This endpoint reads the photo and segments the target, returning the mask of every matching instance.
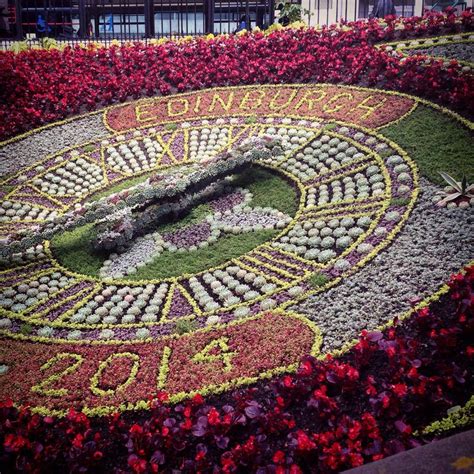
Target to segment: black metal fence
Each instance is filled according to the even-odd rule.
[[[288,0],[89,0],[0,0],[0,45],[4,46],[15,40],[24,39],[35,41],[44,37],[50,37],[70,43],[78,41],[97,41],[108,43],[114,39],[124,41],[172,36],[230,33],[257,26],[263,29],[275,21],[275,7]],[[350,21],[368,17],[376,0],[290,0],[294,3],[302,3],[304,18],[310,24],[327,24],[344,19]],[[414,0],[394,0],[397,15],[405,16],[420,15],[425,8],[430,8],[440,3],[440,0],[423,0],[422,5]]]
[[[170,36],[200,35],[210,33],[233,33],[240,29],[257,27],[264,28],[274,22],[274,0],[92,0],[4,0],[0,0],[0,38],[29,39],[47,37],[70,41],[79,40],[96,40],[108,42],[113,39],[129,40]]]
[[[0,38],[28,39],[50,37],[65,41],[84,40],[96,40],[108,42],[113,39],[129,40],[169,36],[200,35],[210,33],[233,33],[240,29],[257,27],[264,28],[274,22],[274,0],[96,0],[13,0],[4,1],[0,0]]]

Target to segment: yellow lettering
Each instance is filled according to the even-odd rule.
[[[334,104],[336,102],[340,99],[346,97],[350,99],[353,99],[353,95],[349,93],[341,93],[334,96],[323,106],[323,110],[327,113],[334,113],[338,111],[342,108],[343,108],[343,105],[336,105],[332,108],[330,108],[330,105]]]
[[[240,103],[239,108],[245,110],[253,110],[257,109],[262,105],[262,101],[266,94],[265,90],[258,90],[254,91],[249,91],[245,94]],[[257,97],[254,97],[253,94],[257,94]]]
[[[326,97],[327,93],[320,89],[316,89],[318,90],[308,90],[295,106],[295,111],[298,111],[303,105],[307,105],[308,111],[313,109],[313,107],[315,102],[319,102]],[[318,98],[313,97],[312,98],[313,94],[319,94]]]
[[[179,98],[171,100],[170,100],[167,105],[168,112],[168,116],[173,117],[183,115],[187,113],[189,109],[189,102],[187,99],[183,98]],[[181,106],[181,110],[177,109],[174,108],[174,104],[175,105]]]
[[[202,99],[201,96],[197,96],[196,104],[193,110],[194,113],[199,113],[201,102]]]
[[[226,111],[228,112],[231,108],[234,96],[234,92],[230,92],[228,96],[228,98],[227,103],[225,103],[218,93],[215,93],[212,100],[209,110],[210,113],[213,112],[217,105],[218,104]]]
[[[60,353],[49,359],[46,363],[41,366],[40,370],[44,371],[52,367],[61,361],[66,359],[70,359],[70,362],[68,366],[57,372],[52,374],[44,380],[31,388],[31,391],[38,393],[42,395],[58,397],[66,396],[69,393],[67,389],[63,388],[49,388],[53,383],[70,374],[76,371],[85,359],[79,354],[66,352],[64,353]]]
[[[279,89],[275,94],[271,100],[269,104],[269,109],[272,110],[282,110],[288,107],[295,97],[298,91],[297,90],[293,90],[290,95],[286,102],[282,104],[277,104],[276,102],[280,96],[281,92]]]
[[[238,352],[231,352],[228,343],[230,338],[224,336],[209,343],[199,352],[193,356],[192,361],[200,363],[213,363],[217,361],[222,361],[224,372],[229,372],[232,368],[232,359]],[[218,353],[214,353],[213,351],[218,351]]]
[[[368,111],[362,115],[360,119],[365,119],[369,117],[371,115],[379,108],[383,106],[387,99],[382,97],[381,101],[374,105],[367,105],[367,101],[368,102],[375,97],[371,95],[370,95],[361,102],[354,108],[350,111],[354,111],[357,109],[362,109]]]
[[[90,389],[92,393],[98,396],[113,396],[117,391],[122,391],[131,384],[136,377],[140,363],[140,359],[137,354],[125,352],[126,353],[112,353],[105,361],[101,362],[98,369],[91,379]],[[107,368],[113,364],[115,359],[127,358],[132,362],[132,366],[130,368],[129,374],[126,380],[118,385],[115,389],[105,389],[100,388],[100,380],[103,373]]]
[[[172,353],[172,349],[168,346],[165,346],[163,350],[163,357],[160,366],[158,374],[157,385],[158,390],[163,390],[165,387],[167,381],[169,369],[169,361]]]
[[[135,110],[136,116],[138,122],[144,122],[151,121],[156,119],[156,115],[153,110],[154,108],[154,104],[152,103],[147,103],[149,104],[138,105]]]

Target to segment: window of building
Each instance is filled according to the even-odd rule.
[[[156,12],[154,16],[155,28],[155,33],[157,36],[174,34],[187,34],[191,35],[204,33],[204,12]]]

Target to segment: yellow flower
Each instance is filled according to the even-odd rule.
[[[292,22],[294,23],[289,24],[287,28],[290,29],[297,29],[304,28],[307,26],[305,22],[300,20],[301,21]]]
[[[271,25],[270,24],[269,29],[268,27],[266,31],[265,29],[265,34],[267,35],[275,31],[278,31],[284,28],[283,27],[280,23],[275,23]]]

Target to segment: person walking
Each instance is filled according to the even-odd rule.
[[[42,38],[47,37],[50,32],[51,32],[51,28],[41,14],[39,14],[37,18],[36,27],[36,34],[38,38]]]
[[[389,15],[396,15],[396,10],[392,0],[376,0],[374,7],[370,15],[371,18],[383,18]]]
[[[0,37],[9,37],[9,28],[5,19],[6,18],[8,18],[8,14],[4,12],[5,7],[0,7]]]
[[[239,24],[237,28],[234,32],[235,33],[237,33],[244,30],[248,31],[251,27],[250,24],[250,20],[248,16],[249,15],[243,15],[240,20]]]

